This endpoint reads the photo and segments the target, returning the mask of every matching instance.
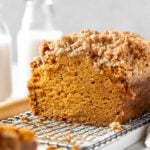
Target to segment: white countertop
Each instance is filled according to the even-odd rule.
[[[132,145],[128,148],[125,150],[150,150],[149,148],[145,148],[144,145],[144,141],[140,141],[136,143],[133,145]]]

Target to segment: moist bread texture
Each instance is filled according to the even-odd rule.
[[[56,41],[43,41],[40,47],[40,54],[31,63],[31,70],[32,74],[28,83],[29,99],[33,113],[40,116],[40,118],[44,118],[74,122],[78,122],[86,124],[101,125],[108,125],[112,122],[118,122],[123,123],[150,111],[150,41],[144,39],[135,33],[125,32],[119,32],[111,30],[100,32],[86,29],[79,32],[66,35]]]
[[[1,124],[0,127],[0,150],[36,150],[37,146],[37,145],[35,141],[35,134],[29,130],[25,129],[26,128],[19,129],[13,126]]]

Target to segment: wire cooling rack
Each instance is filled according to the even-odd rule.
[[[116,140],[125,134],[150,122],[150,113],[147,113],[140,117],[131,121],[131,122],[122,125],[122,130],[118,132],[113,131],[111,128],[107,127],[99,127],[88,125],[74,124],[56,121],[48,120],[41,122],[40,121],[37,116],[33,116],[31,112],[26,112],[17,116],[0,121],[0,123],[5,124],[10,124],[20,128],[25,127],[35,132],[38,136],[38,142],[43,144],[52,145],[58,147],[62,147],[68,149],[72,148],[74,145],[78,145],[79,148],[84,149],[94,149],[102,147],[111,142]],[[25,117],[29,119],[27,121],[21,118]]]

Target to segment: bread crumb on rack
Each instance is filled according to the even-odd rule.
[[[26,122],[30,122],[32,120],[26,116],[22,116],[21,119],[22,121]]]
[[[118,132],[122,130],[122,128],[119,122],[114,122],[110,123],[109,127],[114,131]]]
[[[57,148],[53,146],[49,145],[46,150],[56,150]]]
[[[72,148],[72,150],[80,150],[80,148],[76,145],[75,144]]]
[[[72,137],[69,133],[66,137],[67,142],[70,143],[72,139]]]

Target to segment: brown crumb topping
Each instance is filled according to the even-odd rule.
[[[91,58],[94,60],[94,66],[99,68],[100,67],[105,64],[105,65],[110,66],[121,66],[127,69],[132,69],[138,61],[136,60],[146,60],[150,53],[150,41],[144,39],[138,35],[134,33],[126,32],[119,32],[112,30],[108,30],[104,32],[100,32],[92,30],[86,29],[88,30],[82,30],[79,32],[66,35],[65,35],[60,39],[56,41],[43,41],[40,48],[40,57],[35,58],[31,65],[35,67],[46,62],[50,54],[51,55],[57,55],[55,56],[66,54],[70,57],[76,56],[81,54]]]
[[[117,132],[121,131],[122,130],[121,126],[119,122],[113,122],[109,125],[111,129]]]

